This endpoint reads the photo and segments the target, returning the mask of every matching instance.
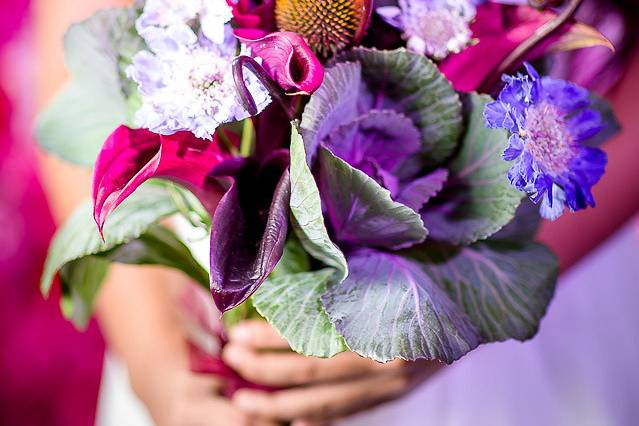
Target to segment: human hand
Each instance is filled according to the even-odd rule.
[[[287,388],[280,391],[269,393],[245,389],[236,392],[232,402],[245,412],[280,421],[293,421],[293,426],[324,425],[333,420],[364,410],[406,394],[417,384],[428,378],[439,369],[442,364],[430,361],[408,362],[399,360],[383,364],[364,358],[349,352],[340,354],[330,359],[313,358],[290,352],[288,344],[264,321],[244,321],[230,331],[230,341],[223,350],[223,360],[247,380],[266,385]]]
[[[135,268],[124,265],[113,265],[110,276],[100,292],[98,303],[100,322],[111,349],[126,366],[133,390],[146,406],[155,423],[160,426],[275,426],[275,422],[259,419],[254,415],[242,411],[221,395],[225,384],[224,379],[210,374],[201,374],[192,370],[198,369],[194,349],[210,356],[219,355],[220,343],[217,336],[216,312],[212,310],[210,300],[205,292],[192,284],[176,273],[159,268]]]
[[[254,415],[242,411],[221,394],[224,384],[222,380],[208,374],[199,374],[178,368],[173,369],[168,366],[164,366],[169,368],[155,374],[153,379],[148,377],[142,378],[145,382],[143,386],[135,386],[136,392],[146,405],[155,422],[159,426],[278,426],[277,422],[258,418]]]

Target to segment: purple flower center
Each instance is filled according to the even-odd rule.
[[[526,142],[526,149],[532,156],[535,162],[543,167],[547,173],[557,176],[569,170],[569,163],[575,155],[575,149],[572,136],[569,131],[563,116],[552,104],[544,102],[527,110],[525,130],[522,134]]]

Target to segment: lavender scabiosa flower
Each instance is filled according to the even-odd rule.
[[[163,135],[169,135],[181,131],[189,131],[199,138],[211,140],[215,131],[220,124],[244,119],[250,116],[249,112],[244,108],[236,89],[232,71],[232,63],[236,55],[237,41],[228,22],[231,16],[222,12],[228,7],[223,0],[219,10],[212,7],[219,1],[171,0],[148,1],[136,27],[150,48],[137,53],[127,71],[129,78],[136,82],[143,104],[134,117],[137,125]],[[259,113],[271,102],[268,93],[254,75],[246,74],[245,82],[254,99]]]
[[[438,60],[445,58],[450,53],[457,53],[464,49],[472,40],[472,33],[468,24],[474,19],[476,12],[475,6],[471,1],[465,0],[399,0],[399,6],[389,6],[379,7],[375,10],[386,22],[400,30],[409,50],[426,55]]]
[[[604,127],[599,112],[589,107],[591,103],[588,91],[570,82],[539,76],[532,66],[525,64],[529,75],[503,76],[506,85],[499,95],[497,100],[486,105],[484,113],[486,126],[490,128],[503,128],[511,133],[508,148],[504,151],[503,158],[514,163],[507,175],[511,183],[520,190],[526,192],[534,203],[541,201],[540,212],[544,218],[554,220],[562,214],[566,206],[573,212],[596,204],[590,189],[602,178],[607,160],[606,154],[598,148],[583,145],[582,142],[592,137]]]
[[[136,23],[136,28],[139,34],[148,42],[150,38],[161,36],[167,29],[185,27],[195,23],[199,24],[202,34],[211,41],[218,44],[223,43],[225,36],[224,25],[229,22],[232,17],[232,9],[225,0],[147,0],[143,12]]]

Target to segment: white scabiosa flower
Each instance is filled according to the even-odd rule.
[[[237,42],[228,23],[231,17],[225,0],[149,0],[135,27],[145,40],[149,48],[136,54],[131,65],[127,70],[129,78],[136,82],[143,104],[136,114],[136,124],[159,134],[169,135],[181,131],[189,131],[199,138],[211,140],[219,124],[245,119],[250,115],[243,106],[237,92],[232,72],[232,63],[236,56]],[[260,112],[270,103],[270,97],[259,81],[252,74],[246,73],[245,83],[252,95]]]
[[[475,6],[471,1],[465,0],[399,0],[399,6],[386,6],[377,8],[376,12],[388,23],[401,31],[403,37],[407,42],[407,47],[412,51],[426,55],[438,60],[445,58],[450,53],[457,53],[464,49],[472,40],[472,33],[468,24],[474,19],[476,12]]]

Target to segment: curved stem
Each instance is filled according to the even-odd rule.
[[[294,110],[291,106],[288,98],[276,82],[273,81],[260,64],[251,57],[242,55],[236,58],[232,64],[234,82],[244,106],[251,116],[257,115],[258,111],[255,101],[244,80],[244,67],[248,68],[258,79],[264,85],[271,97],[275,99],[280,105],[287,115],[291,122],[297,118]]]
[[[487,76],[480,86],[480,92],[490,93],[500,79],[502,74],[507,72],[522,61],[526,54],[537,45],[555,32],[560,29],[563,24],[573,17],[583,0],[571,0],[563,11],[554,18],[539,28],[535,33],[516,48]]]

